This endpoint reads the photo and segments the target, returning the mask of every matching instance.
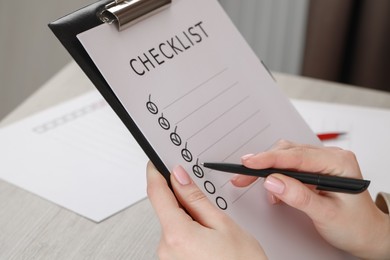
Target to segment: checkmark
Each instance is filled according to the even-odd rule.
[[[160,116],[158,120],[160,126],[165,130],[169,130],[170,126],[170,124],[168,120],[162,115],[161,114],[161,118]]]
[[[181,143],[181,139],[180,136],[176,133],[171,133],[170,136],[170,138],[173,144],[177,146],[180,146],[182,142]]]
[[[181,139],[181,137],[176,133],[177,129],[177,127],[176,125],[174,132],[173,131],[170,135],[170,138],[173,144],[177,146],[180,146],[182,142]]]
[[[189,150],[185,149],[182,150],[182,155],[183,159],[187,161],[187,162],[191,162],[192,160],[192,155]]]
[[[191,153],[187,148],[187,142],[184,149],[182,149],[181,153],[184,160],[188,162],[191,162],[193,158],[192,154]]]
[[[159,113],[158,112],[158,108],[157,107],[153,102],[149,101],[146,103],[146,106],[150,113],[155,114]]]
[[[198,165],[194,165],[192,169],[195,176],[199,178],[203,178],[204,177],[204,173],[202,168]]]
[[[150,113],[155,114],[159,113],[158,112],[158,108],[155,103],[154,104],[151,100],[151,94],[149,94],[149,99],[147,103],[146,102],[146,106]]]

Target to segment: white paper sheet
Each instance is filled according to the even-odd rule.
[[[369,189],[371,196],[375,199],[378,192],[383,191],[390,192],[390,157],[388,151],[390,144],[390,110],[347,105],[325,103],[308,101],[294,100],[294,104],[301,114],[316,133],[327,132],[345,132],[346,134],[334,140],[325,141],[323,145],[330,146],[336,146],[353,151],[356,155],[364,178],[371,180]]]
[[[97,91],[94,91],[54,107],[6,127],[0,129],[0,178],[16,185],[94,221],[99,222],[117,212],[146,197],[146,188],[145,171],[147,159],[142,151],[131,135]]]
[[[256,236],[271,259],[345,259],[345,255],[327,244],[316,234],[311,223],[301,214],[287,207],[271,207],[267,202],[265,192],[260,180],[248,188],[237,188],[231,185],[229,174],[206,170],[200,164],[206,161],[217,161],[238,162],[241,155],[268,150],[280,137],[302,143],[320,144],[318,140],[274,82],[266,70],[245,42],[216,1],[204,0],[175,0],[169,8],[119,33],[114,25],[103,24],[77,36],[124,107],[147,138],[169,170],[179,163],[191,174],[194,180],[216,206],[224,210],[243,227]]]

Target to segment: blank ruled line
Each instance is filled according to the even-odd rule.
[[[264,179],[263,178],[259,178],[253,183],[252,183],[250,187],[249,187],[241,194],[234,200],[232,201],[232,205],[233,204],[239,200],[241,198],[249,191],[254,187],[257,185],[255,185],[260,179]]]
[[[220,188],[224,188],[224,186],[228,184],[231,180],[231,178],[229,178],[226,182],[221,185]]]
[[[281,140],[282,139],[278,139],[275,141],[264,150],[265,151],[267,151],[271,149],[277,142]]]
[[[242,126],[242,125],[253,117],[260,112],[260,109],[253,113],[248,117],[240,123],[238,124],[232,129],[220,138],[217,140],[198,155],[198,157],[199,157],[208,150],[219,142],[227,136],[238,128]]]
[[[223,113],[219,115],[215,118],[213,119],[207,124],[203,127],[199,129],[199,130],[189,137],[188,137],[187,141],[191,139],[191,138],[195,136],[208,127],[212,124],[216,122],[217,122],[217,120],[225,115],[232,110],[238,106],[250,97],[248,96],[246,96],[227,110],[223,112]]]
[[[269,128],[271,124],[267,124],[266,126],[261,129],[257,132],[253,136],[240,146],[227,156],[221,161],[224,162],[229,158],[236,153],[243,147],[253,140],[254,139],[259,135],[264,132],[267,128]]]
[[[193,92],[202,86],[218,76],[227,70],[229,68],[224,68],[224,69],[215,74],[206,80],[204,81],[194,88],[190,90],[190,91],[179,97],[169,104],[164,107],[163,110],[167,109],[169,107],[180,100]]]
[[[270,126],[270,124],[267,125],[259,131],[247,141],[239,147],[236,149],[230,154],[221,161],[224,162],[233,155],[237,152],[244,146],[251,141],[256,137]],[[278,140],[274,142],[263,151],[268,151],[279,139]],[[230,182],[230,177],[226,182],[221,185],[220,188],[224,188],[224,186]]]
[[[200,106],[187,115],[183,118],[179,120],[176,124],[177,125],[198,111],[203,107],[210,103],[223,94],[238,84],[238,82],[235,82],[227,88],[222,91]]]

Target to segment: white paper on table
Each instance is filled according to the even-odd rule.
[[[294,104],[297,109],[316,133],[327,132],[345,132],[346,134],[336,139],[325,141],[323,145],[330,146],[334,146],[353,151],[356,155],[364,178],[371,180],[369,190],[372,197],[375,198],[378,192],[382,191],[386,192],[390,192],[390,157],[388,151],[390,144],[390,110],[357,106],[298,100],[294,100]]]
[[[94,221],[99,222],[138,201],[146,197],[146,178],[145,173],[147,157],[123,124],[96,90],[48,109],[11,125],[0,129],[0,178]]]
[[[270,206],[260,180],[248,188],[236,188],[229,182],[230,174],[203,169],[200,163],[208,161],[223,161],[237,163],[242,155],[267,150],[281,138],[301,143],[320,144],[318,140],[276,84],[216,1],[204,0],[174,0],[168,8],[120,32],[113,25],[103,24],[82,33],[77,36],[117,97],[168,169],[180,164],[189,172],[194,180],[214,204],[223,210],[258,239],[271,259],[346,259],[346,255],[325,243],[317,234],[310,221],[298,212],[285,206],[277,207]]]

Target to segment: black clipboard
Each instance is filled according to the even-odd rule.
[[[169,183],[170,172],[127,112],[110,87],[76,36],[83,32],[100,25],[105,22],[114,23],[118,26],[119,31],[169,6],[172,0],[145,0],[129,2],[122,0],[101,0],[65,16],[49,24],[48,26],[95,86],[137,141],[148,157]]]

